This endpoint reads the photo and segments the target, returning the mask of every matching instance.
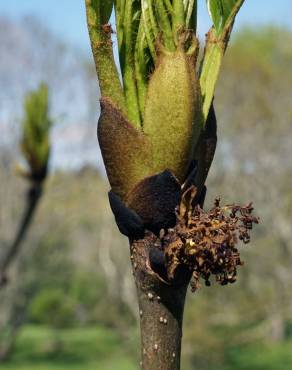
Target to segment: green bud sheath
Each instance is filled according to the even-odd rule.
[[[200,95],[195,69],[195,61],[196,63],[195,51],[192,56],[187,54],[184,49],[184,45],[181,42],[175,52],[162,51],[159,57],[155,71],[150,79],[147,94],[145,105],[145,112],[143,130],[150,142],[152,151],[153,171],[157,173],[167,169],[173,172],[180,182],[184,181],[193,150],[198,139],[201,128]]]

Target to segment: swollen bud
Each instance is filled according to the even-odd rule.
[[[98,138],[109,181],[113,191],[124,200],[126,195],[139,181],[147,176],[151,173],[151,152],[147,138],[143,135],[142,131],[135,129],[125,116],[112,102],[109,98],[101,98],[101,113],[98,125]]]
[[[186,178],[187,172],[194,154],[194,148],[197,143],[202,129],[201,98],[198,80],[196,74],[196,63],[197,41],[192,35],[182,33],[177,49],[173,52],[165,51],[160,44],[159,57],[153,74],[149,80],[145,102],[144,120],[141,128],[136,129],[124,112],[119,109],[109,97],[102,97],[101,102],[101,113],[98,128],[98,137],[108,177],[113,191],[126,203],[140,203],[140,192],[142,191],[144,205],[145,195],[142,190],[147,184],[147,193],[151,194],[157,184],[156,180],[161,178],[157,174],[170,173],[175,180],[175,185],[179,188]],[[152,183],[149,179],[155,179],[155,186]],[[172,206],[172,212],[177,204],[175,202]],[[153,190],[148,189],[153,185]]]
[[[154,172],[160,172],[166,169],[171,170],[181,183],[185,178],[190,161],[194,146],[197,142],[201,129],[200,92],[199,87],[199,83],[196,76],[196,64],[195,49],[192,55],[188,55],[186,51],[183,43],[180,43],[175,52],[161,51],[156,68],[150,79],[148,89],[145,105],[145,111],[143,129],[151,144],[153,156],[153,166]]]

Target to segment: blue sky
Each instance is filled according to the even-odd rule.
[[[84,0],[0,0],[0,15],[5,15],[11,18],[17,18],[29,15],[34,15],[38,18],[50,29],[64,39],[77,46],[87,51],[89,46],[85,17]],[[266,24],[274,24],[288,27],[292,27],[292,0],[246,0],[244,5],[239,14],[236,25],[237,30],[245,25]],[[209,19],[206,11],[205,0],[199,0],[200,5],[199,20],[200,34],[202,35],[207,31],[209,24]]]

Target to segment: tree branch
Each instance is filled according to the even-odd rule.
[[[180,370],[180,364],[183,315],[186,294],[189,278],[186,279],[176,286],[166,283],[156,274],[151,269],[148,265],[150,248],[157,248],[156,243],[159,243],[159,239],[153,233],[147,233],[143,239],[131,242],[131,257],[133,269],[137,290],[139,305],[141,336],[141,362],[143,370]]]
[[[16,258],[20,252],[22,244],[24,240],[30,226],[38,204],[42,194],[42,181],[33,181],[28,189],[26,201],[26,206],[17,231],[15,238],[4,256],[0,262],[0,288],[4,286],[7,282],[7,271],[12,263]]]

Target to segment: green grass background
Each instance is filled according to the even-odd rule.
[[[127,349],[127,343],[123,343],[119,337],[112,330],[94,327],[95,328],[69,329],[59,330],[57,338],[61,341],[61,348],[57,352],[52,350],[51,344],[55,338],[55,334],[51,329],[41,326],[26,326],[22,331],[17,341],[15,350],[11,358],[5,363],[0,363],[0,370],[61,370],[65,369],[80,370],[136,370],[135,361]]]
[[[100,327],[85,328],[63,329],[58,331],[57,337],[62,344],[58,351],[52,350],[51,344],[56,338],[56,334],[50,329],[44,326],[25,326],[21,332],[16,343],[16,349],[8,361],[0,364],[0,370],[61,370],[65,369],[80,370],[138,370],[139,360],[133,352],[139,347],[138,339],[134,334],[132,339],[123,340],[114,330]],[[236,348],[227,352],[228,365],[219,370],[292,370],[292,340],[286,341],[281,344],[259,345],[252,346],[241,349]],[[200,370],[194,363],[193,370]],[[184,363],[181,369],[184,370]]]

